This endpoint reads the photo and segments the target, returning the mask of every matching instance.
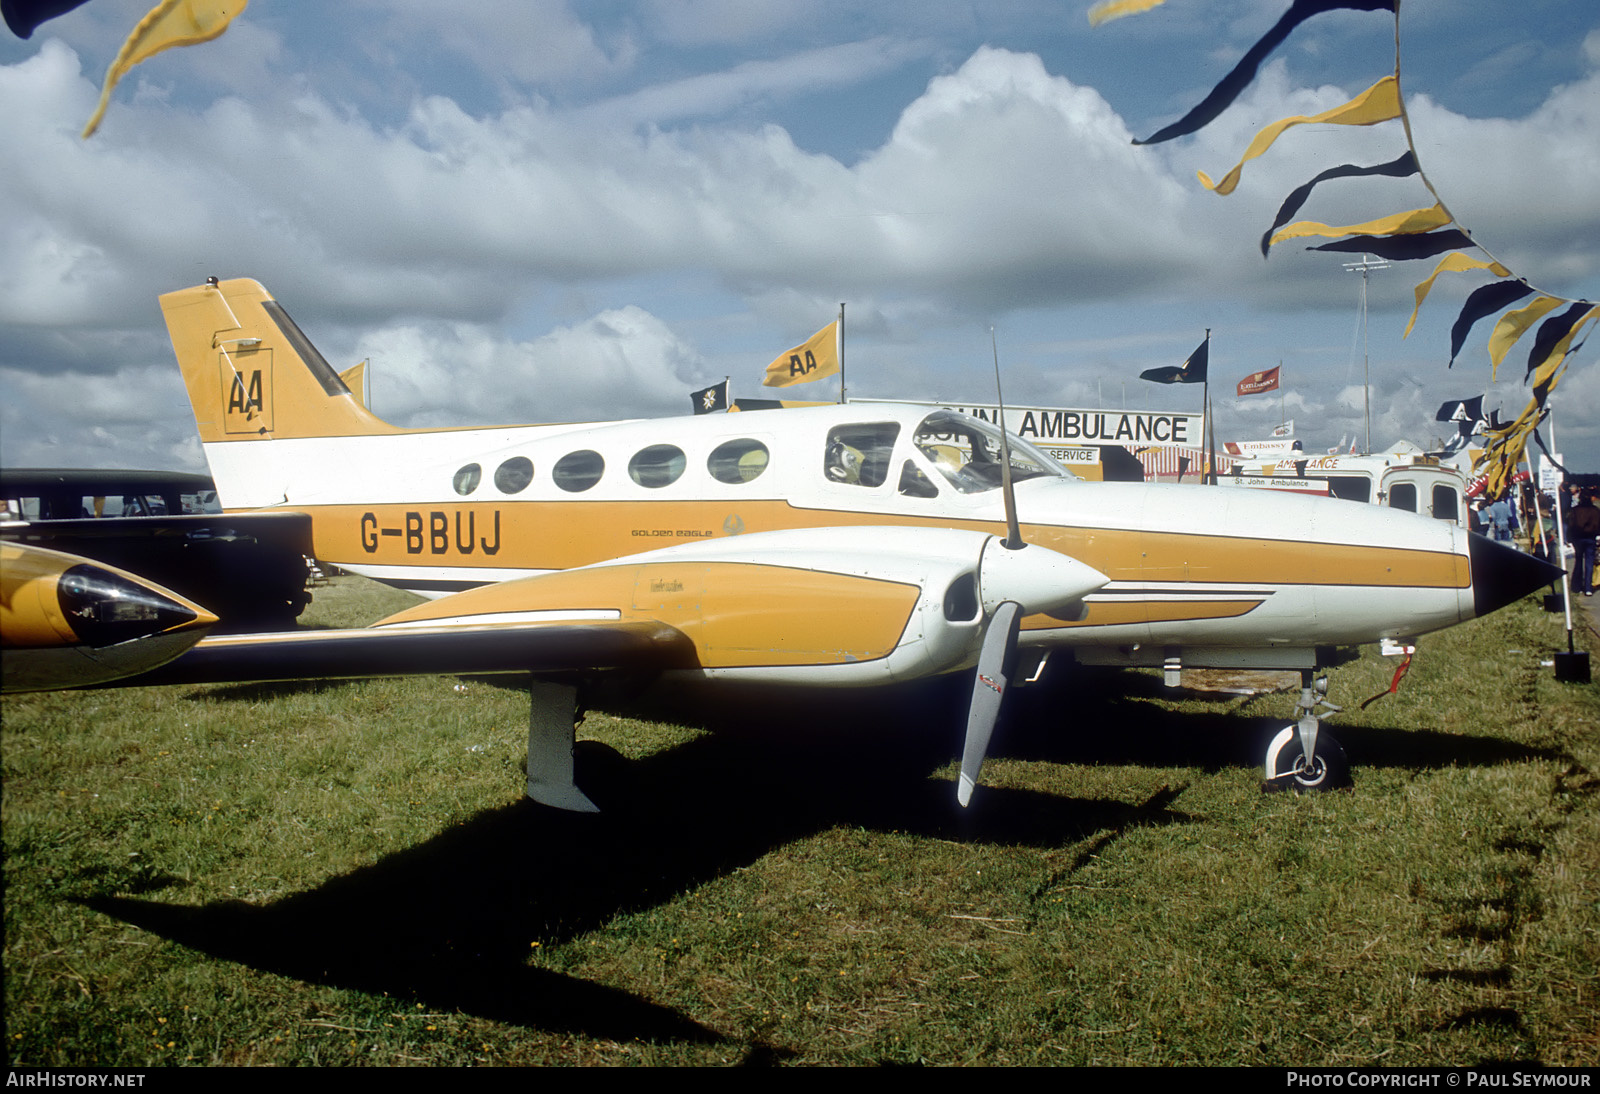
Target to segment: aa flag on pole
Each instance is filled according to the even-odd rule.
[[[838,321],[834,321],[803,343],[789,350],[775,359],[767,368],[762,382],[763,386],[785,387],[820,379],[837,374],[840,367],[838,345]]]
[[[1139,375],[1141,379],[1162,383],[1204,383],[1207,379],[1209,337],[1186,360],[1182,366],[1170,366],[1146,370]]]
[[[701,414],[727,410],[729,406],[728,395],[730,380],[726,378],[722,382],[694,392],[690,396],[694,414]]]
[[[1243,396],[1276,390],[1279,386],[1281,366],[1253,373],[1237,383],[1237,396]]]

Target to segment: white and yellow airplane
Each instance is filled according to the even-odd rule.
[[[287,509],[310,514],[317,558],[435,599],[360,632],[208,639],[173,666],[172,680],[470,670],[569,673],[628,664],[701,679],[861,686],[978,668],[959,796],[966,803],[1017,653],[1033,668],[1052,649],[1094,665],[1164,666],[1172,683],[1183,666],[1296,669],[1304,674],[1300,716],[1269,753],[1267,776],[1313,786],[1335,775],[1343,757],[1326,734],[1318,747],[1314,672],[1333,648],[1409,639],[1487,613],[1551,580],[1545,564],[1444,522],[1374,506],[1230,488],[1081,482],[1027,443],[952,411],[874,404],[618,422],[422,430],[397,428],[370,414],[278,302],[253,280],[210,281],[160,298],[219,495],[226,510]],[[535,684],[528,793],[553,805],[587,807],[571,780],[571,686]]]
[[[147,672],[186,652],[207,634],[218,618],[178,594],[108,564],[20,542],[0,542],[0,689],[6,692],[39,691],[104,683]]]

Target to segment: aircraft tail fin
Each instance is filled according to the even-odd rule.
[[[404,432],[370,413],[274,298],[258,282],[248,279],[210,280],[202,285],[162,295],[160,302],[204,445],[297,438],[383,435]]]

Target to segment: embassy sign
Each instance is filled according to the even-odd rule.
[[[1006,406],[1004,426],[1012,433],[1047,448],[1058,446],[1099,446],[1109,444],[1135,448],[1166,447],[1193,447],[1203,444],[1204,414],[1146,411]],[[999,408],[991,404],[964,404],[913,401],[913,405],[948,408],[990,422],[998,421]],[[901,400],[852,399],[851,402],[905,402]]]

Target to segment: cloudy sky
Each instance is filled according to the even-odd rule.
[[[1301,27],[1239,103],[1198,135],[1155,147],[1131,145],[1190,108],[1287,7],[1287,0],[1186,0],[1091,30],[1081,0],[931,0],[897,5],[836,0],[346,0],[256,0],[218,41],[157,56],[122,81],[98,134],[81,141],[107,63],[152,0],[97,0],[20,40],[0,31],[0,459],[6,466],[204,467],[156,297],[212,275],[260,279],[338,368],[371,358],[373,409],[398,425],[489,424],[685,414],[688,391],[731,375],[735,395],[755,396],[765,363],[846,309],[849,391],[860,396],[989,400],[993,325],[1013,403],[1198,410],[1200,389],[1138,381],[1141,369],[1179,363],[1212,329],[1212,378],[1221,439],[1259,438],[1286,414],[1310,450],[1364,437],[1359,275],[1292,242],[1263,260],[1256,243],[1288,191],[1330,165],[1385,162],[1405,149],[1399,125],[1293,129],[1223,199],[1199,187],[1194,172],[1225,173],[1262,124],[1335,106],[1394,68],[1393,20],[1385,14],[1333,13]],[[1404,0],[1403,83],[1424,169],[1460,222],[1518,275],[1557,295],[1600,300],[1600,6],[1589,0]],[[1408,340],[1401,337],[1426,260],[1371,274],[1369,346],[1374,447],[1433,438],[1438,404],[1480,393],[1513,414],[1526,403],[1523,347],[1491,379],[1484,322],[1449,369],[1449,328],[1475,277],[1442,278]],[[1554,397],[1556,441],[1576,470],[1600,471],[1600,339],[1578,355]],[[1345,224],[1433,203],[1418,181],[1325,185],[1300,215]],[[1282,362],[1285,392],[1236,400],[1237,379]]]

